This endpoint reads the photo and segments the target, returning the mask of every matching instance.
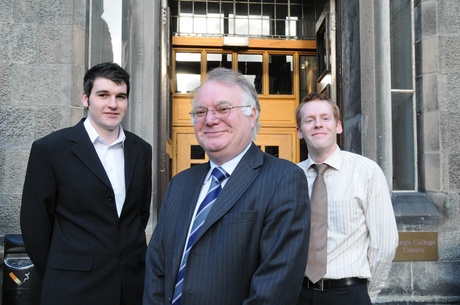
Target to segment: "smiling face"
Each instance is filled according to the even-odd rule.
[[[251,108],[236,108],[232,109],[228,117],[219,119],[215,117],[211,110],[213,110],[220,106],[225,106],[230,107],[243,105],[243,92],[240,87],[235,85],[231,86],[215,81],[209,81],[201,86],[195,98],[195,103],[194,108],[202,107],[208,109],[207,115],[204,121],[194,121],[194,127],[197,140],[206,152],[211,160],[218,165],[225,163],[238,155],[250,144],[252,137],[252,131],[256,123],[256,110],[252,109],[250,116],[247,116],[243,113]]]
[[[342,133],[342,126],[341,121],[337,121],[334,115],[333,108],[327,101],[319,100],[313,100],[304,104],[300,110],[300,124],[297,130],[298,137],[301,139],[305,139],[310,157],[316,162],[321,163],[335,151],[337,143],[337,134]]]
[[[119,131],[119,127],[125,115],[128,103],[127,87],[125,83],[118,84],[106,78],[96,78],[89,97],[83,92],[82,100],[82,104],[88,111],[88,118],[95,129],[98,133],[106,142],[110,143],[118,137]]]

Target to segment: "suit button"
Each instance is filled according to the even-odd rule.
[[[108,199],[109,202],[113,202],[114,201],[114,197],[113,196],[109,196]]]

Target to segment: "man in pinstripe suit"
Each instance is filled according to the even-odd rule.
[[[323,278],[312,279],[305,277],[298,305],[314,304],[319,305],[368,305],[375,300],[388,275],[398,242],[398,236],[395,218],[386,179],[380,167],[373,161],[363,156],[341,150],[337,144],[337,135],[343,131],[338,107],[331,99],[321,94],[311,93],[304,98],[296,109],[296,117],[299,138],[305,139],[309,154],[308,159],[298,164],[306,173],[310,186],[317,177],[316,170],[312,168],[318,164],[327,164],[327,170],[323,175],[327,190],[327,245],[326,268]]]
[[[231,176],[221,183],[223,188],[211,209],[188,255],[182,286],[180,305],[221,305],[262,304],[285,305],[296,304],[301,287],[307,256],[310,221],[310,211],[307,181],[302,170],[290,162],[276,158],[263,152],[253,142],[257,133],[260,108],[255,88],[241,74],[230,69],[218,68],[209,72],[204,83],[198,89],[193,103],[192,118],[197,139],[210,158],[210,162],[185,170],[174,177],[170,183],[162,205],[157,226],[148,247],[146,262],[146,275],[144,295],[144,305],[178,303],[173,298],[177,276],[189,230],[197,206],[208,190],[211,170],[218,166]]]

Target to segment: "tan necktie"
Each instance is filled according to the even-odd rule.
[[[328,168],[328,164],[314,164],[313,167],[317,172],[317,176],[313,184],[311,199],[311,226],[308,258],[306,270],[306,274],[311,282],[315,283],[321,279],[326,274],[327,258],[327,190],[323,175]]]

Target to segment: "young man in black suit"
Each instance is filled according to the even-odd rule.
[[[146,243],[145,230],[149,216],[152,182],[151,171],[152,147],[139,137],[123,129],[121,123],[127,110],[130,86],[128,73],[115,63],[101,63],[88,70],[84,78],[82,104],[87,110],[88,116],[73,127],[62,129],[34,142],[31,149],[24,186],[21,210],[21,228],[26,250],[43,280],[40,305],[107,304],[139,305],[142,298]]]

